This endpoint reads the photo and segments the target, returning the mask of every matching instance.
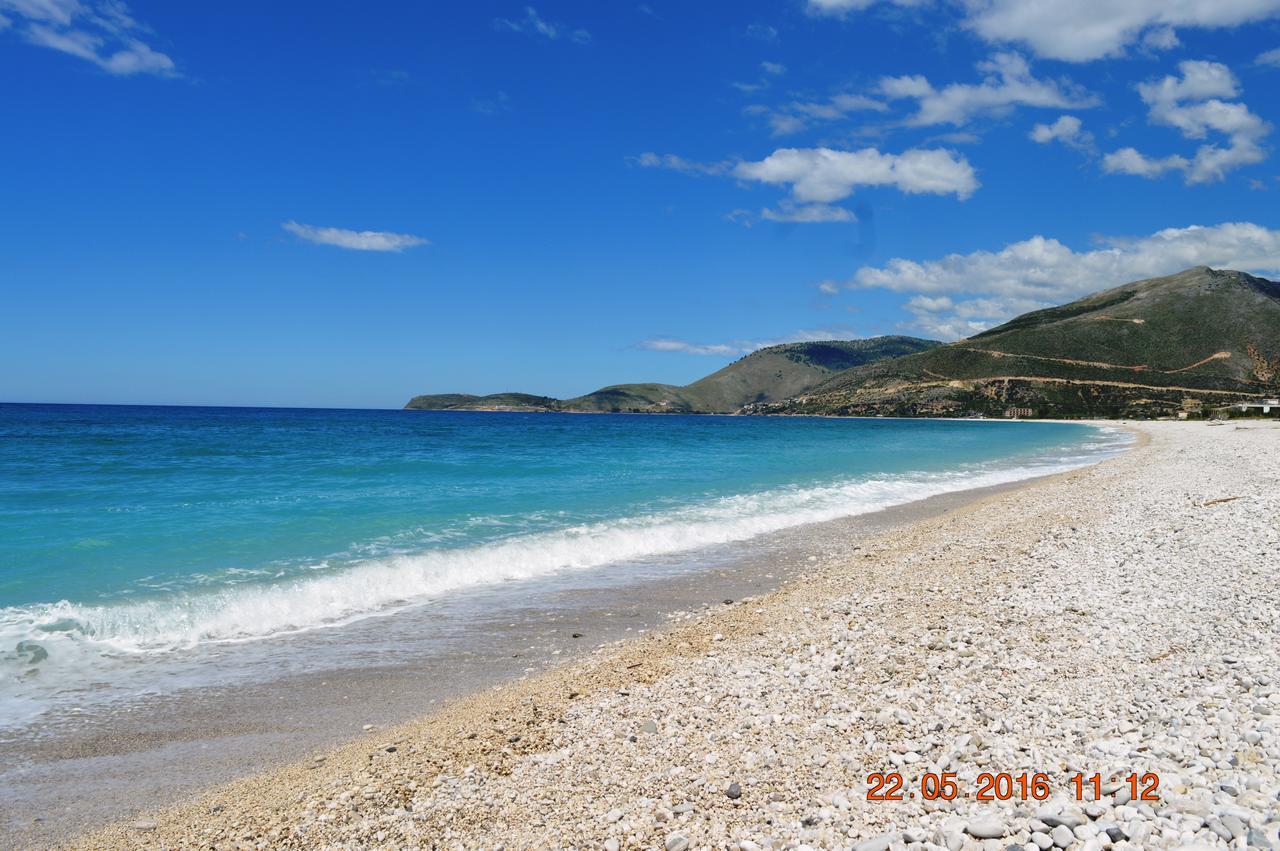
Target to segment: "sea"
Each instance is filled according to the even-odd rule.
[[[100,406],[0,404],[0,732],[38,725],[42,716],[203,686],[247,682],[274,672],[327,665],[305,648],[341,646],[342,665],[379,651],[368,643],[396,619],[492,586],[530,592],[553,579],[561,588],[600,574],[657,576],[690,567],[778,530],[872,512],[945,493],[1006,483],[1088,465],[1124,450],[1131,437],[1118,428],[1066,423],[942,420]],[[327,631],[331,641],[307,643],[289,639]]]

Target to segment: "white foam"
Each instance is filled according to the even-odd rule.
[[[519,536],[477,546],[368,559],[343,568],[316,572],[271,584],[243,583],[217,590],[182,591],[147,600],[98,605],[62,602],[0,609],[0,648],[13,648],[21,641],[36,641],[50,654],[41,671],[45,687],[61,667],[63,679],[75,669],[84,674],[94,670],[93,657],[163,654],[209,643],[240,642],[346,624],[361,618],[386,614],[467,588],[530,579],[742,541],[784,528],[870,512],[944,493],[1005,483],[1082,466],[1119,447],[1117,440],[1107,440],[1083,454],[1043,458],[1026,466],[977,468],[943,473],[917,473],[807,487],[791,487],[712,500],[700,505]],[[7,682],[0,695],[11,699],[29,691],[16,682],[14,664],[5,664]]]

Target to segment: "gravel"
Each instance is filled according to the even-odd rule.
[[[82,839],[82,847],[257,848],[416,848],[877,849],[892,850],[1280,848],[1280,427],[1157,423],[1137,427],[1149,441],[1119,458],[992,497],[874,540],[855,540],[817,556],[806,577],[773,594],[674,618],[670,630],[600,649],[591,659],[471,699],[384,735],[377,748],[356,741],[319,763],[286,766],[157,815],[148,829],[119,825]],[[1048,775],[1050,800],[974,800],[982,772]],[[867,774],[899,771],[905,780],[902,801],[867,801]],[[950,771],[967,798],[924,800],[919,777]],[[1068,777],[1100,775],[1102,799],[1076,801]],[[1133,800],[1126,777],[1159,776],[1158,800]]]

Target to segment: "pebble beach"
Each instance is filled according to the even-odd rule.
[[[71,843],[78,848],[257,848],[716,849],[851,848],[863,851],[1006,849],[1280,848],[1280,425],[1260,421],[1139,423],[1137,448],[1106,462],[1002,492],[877,537],[850,539],[808,556],[810,568],[779,591],[674,615],[665,629],[599,648],[588,657],[460,700],[406,726],[367,729],[358,741],[205,792],[177,806],[109,826]],[[868,800],[868,776],[901,776],[901,800]],[[978,801],[983,774],[1010,776],[1010,795]],[[957,794],[933,796],[929,779],[946,776]],[[1078,797],[1073,778],[1090,778]],[[1017,778],[1039,779],[1029,792]]]

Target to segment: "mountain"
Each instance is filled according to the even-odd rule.
[[[1003,415],[1015,408],[1043,417],[1144,417],[1202,410],[1245,397],[1276,393],[1280,382],[1280,284],[1236,271],[1195,267],[1175,275],[1132,282],[1062,306],[1028,313],[967,339],[900,358],[851,368],[784,402],[751,406],[752,413],[936,416],[974,414]]]
[[[855,367],[918,352],[940,345],[936,342],[897,335],[860,340],[789,343],[760,349],[708,376],[685,386],[658,384],[624,384],[610,386],[570,400],[507,392],[484,397],[461,394],[415,396],[405,408],[437,410],[520,410],[598,412],[734,413],[748,405],[778,403],[805,393],[834,375]]]

